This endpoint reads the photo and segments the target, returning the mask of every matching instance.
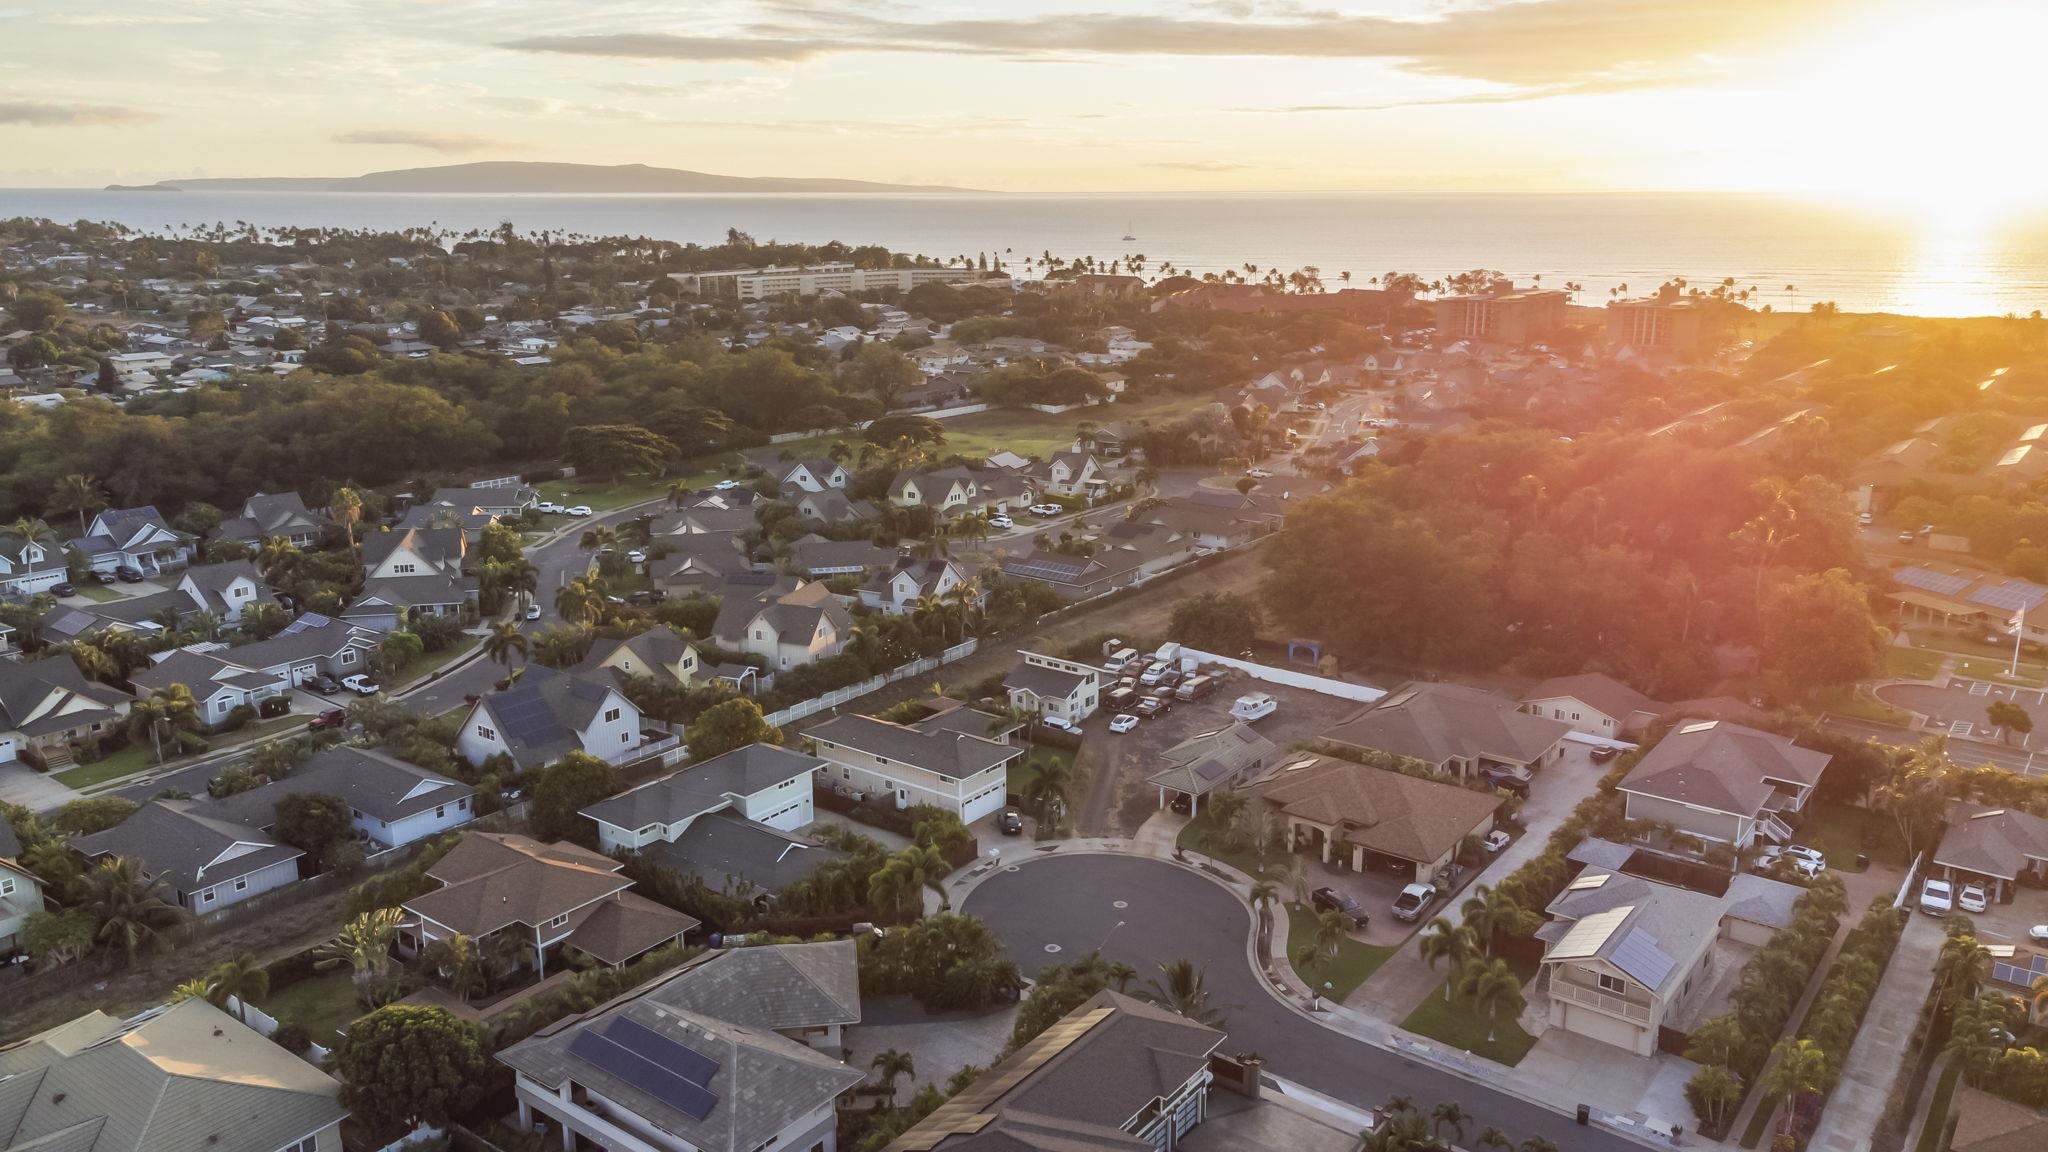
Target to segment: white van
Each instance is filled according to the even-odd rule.
[[[1249,694],[1239,697],[1233,704],[1229,713],[1236,719],[1248,722],[1257,720],[1272,714],[1277,710],[1277,701],[1268,694],[1262,692]]]
[[[1121,674],[1138,661],[1139,655],[1135,649],[1126,647],[1114,652],[1107,657],[1104,665],[1105,669],[1114,674]]]

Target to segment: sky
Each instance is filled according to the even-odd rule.
[[[478,160],[638,163],[735,175],[836,177],[1031,192],[1365,189],[1738,190],[1899,201],[1941,212],[2048,203],[2048,153],[2033,142],[2039,45],[2048,41],[2048,1],[2014,0],[958,0],[0,0],[0,186],[78,187],[192,176],[330,176]]]

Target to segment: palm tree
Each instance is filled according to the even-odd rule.
[[[164,761],[162,738],[167,733],[196,730],[200,717],[199,706],[186,684],[171,684],[164,687],[152,689],[147,697],[137,700],[131,707],[129,725],[131,732],[146,730],[151,736],[158,764]]]
[[[522,602],[530,602],[538,586],[539,572],[535,565],[523,555],[503,563],[498,577],[500,588],[520,598]]]
[[[86,875],[87,906],[98,925],[94,938],[103,944],[117,944],[124,952],[131,969],[140,950],[160,943],[162,930],[180,922],[186,915],[176,904],[163,880],[146,877],[137,861],[123,857],[106,858]]]
[[[1432,1134],[1440,1136],[1444,1127],[1449,1126],[1454,1134],[1452,1138],[1453,1142],[1463,1139],[1465,1123],[1472,1118],[1456,1101],[1446,1101],[1437,1105],[1432,1114]]]
[[[76,512],[79,519],[79,536],[87,535],[87,513],[105,507],[104,494],[97,480],[89,474],[70,474],[59,480],[47,504],[48,510],[54,512]]]
[[[1500,1150],[1508,1150],[1513,1148],[1512,1141],[1498,1127],[1488,1127],[1482,1131],[1475,1141],[1480,1149]]]
[[[585,550],[600,551],[615,542],[615,533],[610,527],[600,524],[585,530],[580,537],[579,546]]]
[[[1476,885],[1472,894],[1461,906],[1462,921],[1481,944],[1486,955],[1491,956],[1491,941],[1496,935],[1517,933],[1525,930],[1531,916],[1507,891]]]
[[[1220,1028],[1223,1022],[1222,1012],[1210,1003],[1203,969],[1186,958],[1169,963],[1163,962],[1158,965],[1159,976],[1149,981],[1142,998],[1157,1004],[1180,1016],[1206,1026]]]
[[[555,599],[555,608],[558,614],[571,624],[585,625],[593,622],[603,613],[605,600],[599,585],[588,578],[571,580],[558,589]]]
[[[1973,995],[1990,968],[1990,952],[1972,935],[1965,933],[1948,936],[1942,945],[1937,962],[1938,983],[1944,1001],[1952,1003],[1957,996],[1966,998]]]
[[[1520,979],[1504,959],[1475,957],[1467,961],[1458,979],[1458,993],[1467,998],[1473,1010],[1486,1014],[1489,1027],[1487,1041],[1490,1045],[1496,1039],[1498,1018],[1504,1008],[1511,1018],[1519,1014],[1526,1005]]]
[[[1023,794],[1024,801],[1036,809],[1042,828],[1056,828],[1068,808],[1076,781],[1071,762],[1063,758],[1038,762],[1037,772],[1027,784]]]
[[[429,968],[445,981],[449,992],[465,1003],[482,984],[484,973],[475,943],[468,935],[459,933],[432,942],[427,948],[424,958]]]
[[[397,908],[386,908],[358,915],[344,924],[339,934],[315,950],[315,969],[324,970],[344,964],[348,966],[360,1000],[368,1005],[370,983],[387,972],[391,961],[390,948],[397,936],[402,915]]]
[[[1446,917],[1438,916],[1430,924],[1420,943],[1420,954],[1432,971],[1439,960],[1447,960],[1450,974],[1444,984],[1445,1000],[1449,1002],[1456,979],[1456,975],[1479,950],[1477,941],[1471,928],[1454,924]]]
[[[871,1067],[881,1076],[885,1087],[894,1102],[896,1081],[899,1076],[915,1077],[914,1058],[909,1054],[891,1047],[876,1055],[871,1062]]]
[[[1269,880],[1259,880],[1253,884],[1249,892],[1248,901],[1256,911],[1278,902],[1280,894],[1279,888]]]
[[[237,1016],[246,1024],[248,1007],[255,1001],[268,996],[270,984],[268,970],[256,962],[254,954],[244,953],[240,957],[222,962],[206,976],[206,999],[217,1007],[225,1009],[231,998],[238,1004]]]
[[[950,900],[944,888],[944,881],[953,868],[935,845],[911,845],[892,856],[871,878],[869,896],[871,902],[879,907],[890,907],[899,910],[913,899],[921,899],[923,891],[930,890],[940,895],[942,910],[950,907]]]
[[[1138,977],[1138,971],[1128,963],[1114,962],[1107,966],[1104,973],[1106,979],[1113,984],[1119,994],[1126,993],[1130,982]]]
[[[524,663],[529,651],[529,639],[514,622],[502,621],[493,626],[483,645],[486,654],[494,661],[509,668],[512,657],[516,654]]]
[[[1820,1085],[1827,1073],[1828,1063],[1825,1052],[1807,1038],[1792,1039],[1779,1040],[1773,1052],[1774,1062],[1764,1076],[1761,1085],[1766,1096],[1780,1098],[1785,1117],[1781,1123],[1788,1122],[1797,1097],[1820,1091]]]
[[[349,545],[354,547],[356,526],[361,518],[363,503],[361,495],[349,486],[337,487],[330,498],[328,511],[331,519],[345,530]]]

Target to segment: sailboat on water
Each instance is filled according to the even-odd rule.
[[[1121,237],[1122,241],[1129,242],[1139,239],[1135,236],[1133,227],[1127,222],[1126,234]]]

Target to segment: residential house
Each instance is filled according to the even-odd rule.
[[[649,561],[647,567],[651,582],[669,595],[709,595],[723,599],[738,592],[741,597],[753,597],[778,581],[774,574],[760,572],[752,560],[737,548],[738,537],[699,535],[681,538],[686,542],[669,555]]]
[[[1668,711],[1667,707],[1617,679],[1598,672],[1551,678],[1521,694],[1523,712],[1569,724],[1574,731],[1611,740],[1624,740],[1639,734]]]
[[[581,814],[598,824],[599,846],[607,852],[634,851],[682,875],[696,875],[713,891],[771,893],[807,875],[817,865],[844,855],[796,832],[813,821],[812,777],[826,762],[769,744],[753,744],[664,776],[584,809]]]
[[[1045,493],[1056,496],[1094,499],[1107,491],[1110,483],[1106,469],[1092,452],[1057,452],[1034,472]]]
[[[229,625],[240,623],[244,608],[260,603],[277,604],[276,591],[265,583],[256,565],[248,559],[188,567],[181,575],[175,588],[192,602],[192,611],[208,613]]]
[[[886,1152],[1172,1152],[1209,1113],[1213,1059],[1226,1034],[1144,1001],[1106,990],[1090,998],[1001,1061],[885,1147]]]
[[[0,1148],[12,1152],[341,1152],[341,1126],[350,1113],[339,1101],[341,1085],[310,1062],[285,1050],[204,998],[192,998],[120,1021],[96,1011],[38,1034],[0,1052],[0,1070],[9,1093]]]
[[[585,1014],[548,1027],[498,1053],[497,1059],[514,1070],[519,1123],[524,1131],[544,1125],[559,1132],[563,1148],[587,1146],[655,1152],[759,1152],[763,1149],[832,1152],[837,1148],[837,1101],[867,1076],[839,1061],[837,1036],[860,1016],[857,964],[851,940],[731,949],[708,955],[672,974]]]
[[[1005,677],[1004,685],[1011,707],[1044,716],[1056,716],[1078,725],[1094,713],[1099,705],[1102,673],[1099,667],[1033,652],[1019,650],[1024,660]]]
[[[1328,757],[1300,754],[1246,784],[1243,789],[1286,820],[1295,850],[1316,854],[1325,865],[1334,861],[1358,871],[1399,870],[1418,882],[1433,882],[1454,859],[1465,838],[1484,835],[1493,829],[1501,800],[1497,794]]]
[[[1235,791],[1244,781],[1262,775],[1272,764],[1281,749],[1239,720],[1223,728],[1197,733],[1159,754],[1166,766],[1146,778],[1159,789],[1159,808],[1166,808],[1169,792],[1189,797],[1191,815],[1199,813],[1202,799],[1217,791]]]
[[[890,795],[899,810],[923,802],[955,813],[968,824],[1001,810],[1006,797],[1007,765],[1025,751],[992,734],[1002,726],[996,717],[988,717],[990,736],[960,730],[960,716],[946,721],[947,713],[906,726],[864,715],[844,714],[806,731],[826,765],[825,778],[840,792]]]
[[[616,969],[657,948],[679,942],[699,921],[630,891],[632,881],[620,875],[621,862],[567,842],[545,845],[521,834],[470,832],[425,874],[439,887],[404,902],[398,943],[401,950],[418,955],[435,941],[461,934],[480,944],[503,932],[525,943],[524,960],[540,977],[547,974],[549,956],[571,949]]]
[[[1336,744],[1376,750],[1422,762],[1439,771],[1465,779],[1489,768],[1532,771],[1554,762],[1562,755],[1562,741],[1570,726],[1557,721],[1531,716],[1517,710],[1516,702],[1492,692],[1448,683],[1408,682],[1325,732],[1322,738]]]
[[[116,827],[74,839],[70,845],[90,863],[114,857],[134,860],[149,879],[163,881],[178,905],[196,913],[213,912],[298,881],[301,851],[253,827],[208,815],[205,803],[189,800],[155,800],[143,805]]]
[[[2048,1113],[1967,1084],[1957,1084],[1954,1100],[1955,1127],[1940,1146],[1950,1152],[2033,1152],[2048,1145]],[[1925,1123],[1936,1124],[1937,1117],[1930,1115]],[[1940,1122],[1946,1126],[1947,1117],[1939,1117]]]
[[[85,678],[68,655],[58,654],[31,661],[0,660],[0,763],[22,759],[42,766],[62,768],[73,762],[71,744],[93,745],[123,725],[133,699],[124,691]]]
[[[57,547],[54,540],[34,540],[9,532],[0,532],[0,595],[25,598],[46,591],[68,579],[67,561],[62,549]]]
[[[45,908],[41,879],[20,863],[22,847],[11,826],[4,820],[0,820],[0,957],[10,957],[24,950],[23,931],[28,918]]]
[[[1135,444],[1136,436],[1126,425],[1116,422],[1111,422],[1083,432],[1074,442],[1069,454],[1076,457],[1091,453],[1104,457],[1121,457]]]
[[[252,669],[223,658],[224,646],[208,645],[178,649],[152,656],[153,665],[130,676],[130,682],[143,694],[183,684],[198,704],[202,724],[211,729],[227,722],[237,707],[258,708],[263,700],[289,693],[291,683],[285,675]]]
[[[1728,844],[1738,849],[1749,848],[1758,832],[1782,844],[1790,841],[1794,831],[1785,818],[1800,813],[1832,758],[1828,753],[1797,747],[1790,738],[1728,722],[1710,720],[1687,723],[1670,732],[1638,762],[1618,788],[1625,796],[1627,819],[1668,824],[1680,832],[1708,842]]]
[[[774,472],[779,486],[785,489],[793,487],[803,492],[810,493],[845,489],[851,481],[851,473],[843,466],[832,460],[824,458],[812,458],[786,463]]]
[[[1619,1046],[1645,1058],[1657,1053],[1660,1029],[1672,1026],[1713,989],[1712,967],[1723,902],[1716,897],[1676,887],[1587,870],[1550,906],[1554,920],[1538,933],[1547,940],[1542,965],[1547,981],[1550,1026]]]
[[[892,566],[898,558],[897,552],[879,547],[867,540],[837,541],[814,535],[807,535],[793,542],[790,551],[791,566],[797,573],[811,579],[821,579],[837,575],[862,575]]]
[[[921,599],[927,597],[937,600],[951,595],[971,579],[965,566],[945,558],[922,559],[901,557],[896,560],[892,571],[877,574],[859,586],[858,593],[861,603],[889,615],[900,615],[912,611]]]
[[[538,490],[515,482],[479,484],[464,488],[437,489],[431,499],[437,503],[461,504],[468,503],[494,517],[517,517],[529,510],[536,509],[541,501]]]
[[[792,488],[787,490],[793,497],[793,503],[798,515],[807,525],[840,526],[857,524],[878,517],[881,513],[871,502],[849,499],[843,490],[834,486],[818,492]]]
[[[700,680],[704,667],[697,647],[666,626],[657,626],[625,639],[597,638],[584,658],[569,671],[589,677],[609,671],[623,688],[626,678],[648,678],[667,685],[691,686]]]
[[[120,567],[132,567],[150,577],[189,564],[195,553],[197,540],[192,535],[172,529],[154,506],[129,509],[111,509],[100,512],[90,523],[86,535],[70,542],[68,546],[82,553],[92,571],[111,574]]]
[[[725,535],[746,531],[757,526],[756,510],[750,506],[723,507],[698,505],[671,513],[656,515],[649,524],[650,538],[659,541],[666,538],[708,535]]]
[[[275,636],[269,639],[209,653],[226,662],[247,670],[275,675],[295,687],[324,675],[338,680],[368,670],[379,640],[373,632],[314,613],[303,613]],[[208,651],[212,646],[194,645],[191,650]]]
[[[929,507],[944,520],[978,508],[979,488],[973,472],[958,466],[928,471],[907,471],[899,473],[892,479],[888,491],[889,502],[898,507]]]
[[[712,629],[712,642],[723,648],[765,658],[772,672],[802,666],[838,654],[844,647],[854,621],[824,584],[813,582],[783,593],[772,589],[756,599],[730,595],[722,601]]]
[[[316,546],[333,523],[326,514],[309,510],[297,492],[278,494],[258,494],[246,500],[238,517],[224,521],[217,532],[219,537],[258,546],[267,539],[280,536],[299,549],[309,549]]]
[[[374,844],[371,851],[401,847],[457,828],[476,818],[475,787],[429,772],[377,750],[338,745],[317,752],[274,783],[200,804],[200,813],[271,834],[277,802],[290,794],[334,795],[348,804],[354,829]]]
[[[1993,901],[2007,901],[2022,883],[2032,886],[2048,881],[2048,819],[2015,809],[1957,800],[1949,802],[1946,828],[1932,860],[1942,877],[1958,884],[1975,881],[1984,884]]]
[[[362,542],[362,559],[365,576],[362,592],[342,613],[348,622],[379,632],[395,631],[421,615],[459,618],[479,600],[479,580],[462,574],[468,551],[468,534],[460,527],[421,528],[415,527],[367,535]]]
[[[509,756],[521,770],[534,770],[579,751],[616,765],[657,756],[680,756],[678,739],[664,732],[643,731],[640,710],[613,685],[611,678],[555,670],[529,664],[518,682],[509,689],[480,697],[465,719],[455,752],[473,766],[499,755]]]

